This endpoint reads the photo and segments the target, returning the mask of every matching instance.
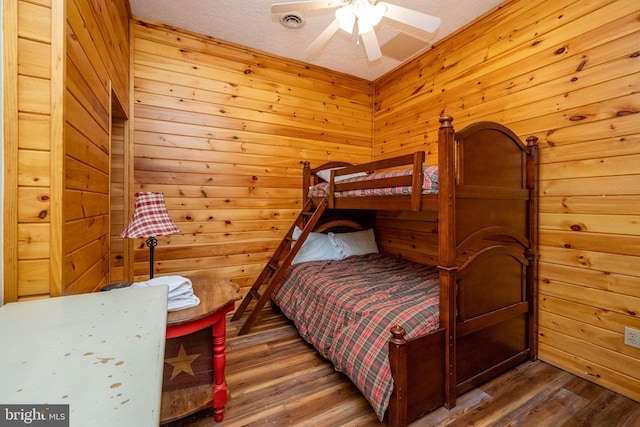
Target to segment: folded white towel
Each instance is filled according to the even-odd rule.
[[[199,298],[193,293],[193,289],[192,282],[187,278],[180,276],[161,276],[142,282],[135,282],[130,286],[138,288],[153,286],[168,286],[168,298],[167,311],[175,311],[195,306],[197,306],[200,302]]]
[[[188,290],[192,289],[192,282],[187,278],[180,276],[163,276],[159,277],[156,277],[147,281],[141,282],[135,282],[131,287],[142,287],[163,285],[167,285],[169,288],[169,298],[173,295],[178,295],[184,293],[186,288],[187,292]]]
[[[193,294],[190,296],[186,296],[181,298],[173,299],[168,300],[167,309],[169,312],[176,311],[196,306],[200,303],[200,299]]]

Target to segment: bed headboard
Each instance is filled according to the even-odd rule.
[[[326,233],[330,232],[337,233],[358,231],[375,227],[375,212],[367,210],[356,210],[346,209],[336,210],[326,209],[323,213],[321,218],[315,227],[313,231],[316,232]]]
[[[531,237],[527,211],[531,197],[530,191],[534,184],[531,180],[529,169],[532,148],[522,141],[513,131],[499,123],[485,121],[472,124],[455,133],[455,193],[457,215],[452,219],[456,225],[457,244],[474,233],[487,227],[500,227],[511,230],[517,236]]]
[[[335,220],[332,220],[319,225],[313,230],[314,232],[325,233],[333,232],[334,233],[339,233],[364,230],[368,227],[358,222],[353,220],[348,220],[339,219]]]
[[[496,189],[526,189],[525,161],[529,149],[516,134],[503,125],[493,122],[484,121],[471,124],[455,134],[457,155],[456,174],[456,182],[460,187],[470,184],[476,187],[488,187]],[[481,161],[474,161],[481,158]]]

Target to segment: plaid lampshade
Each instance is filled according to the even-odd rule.
[[[169,216],[165,205],[163,193],[157,192],[137,192],[135,195],[135,206],[133,214],[127,227],[120,235],[120,237],[127,238],[144,238],[178,233],[181,232]]]

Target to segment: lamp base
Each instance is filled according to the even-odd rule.
[[[155,236],[152,236],[147,238],[146,243],[149,248],[150,254],[150,259],[149,257],[150,263],[149,265],[150,269],[149,278],[152,279],[154,274],[154,249],[158,242]]]

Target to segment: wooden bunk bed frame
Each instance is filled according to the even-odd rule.
[[[453,408],[459,395],[528,359],[537,359],[537,138],[529,137],[526,145],[508,128],[494,122],[477,122],[456,133],[450,116],[442,116],[438,135],[438,169],[439,181],[437,194],[421,194],[424,152],[357,165],[334,162],[312,169],[307,161],[304,165],[303,178],[304,212],[346,209],[435,211],[438,215],[438,259],[440,298],[440,328],[425,335],[407,339],[401,326],[390,325],[389,360],[394,381],[394,388],[387,414],[389,426],[402,426],[442,405]],[[388,178],[383,181],[335,182],[336,176],[401,167],[412,167],[412,176]],[[412,194],[399,196],[335,197],[335,193],[348,190],[400,185],[412,185]],[[306,200],[309,187],[317,182],[317,171],[337,167],[345,167],[331,172],[329,197]],[[279,268],[286,270],[310,230],[305,229],[297,244],[285,243],[291,250],[277,256],[281,261]],[[271,283],[265,294],[261,295],[259,303],[270,297],[277,283]],[[246,298],[234,317],[239,318],[252,298]],[[313,217],[311,227],[315,227],[319,219]]]

